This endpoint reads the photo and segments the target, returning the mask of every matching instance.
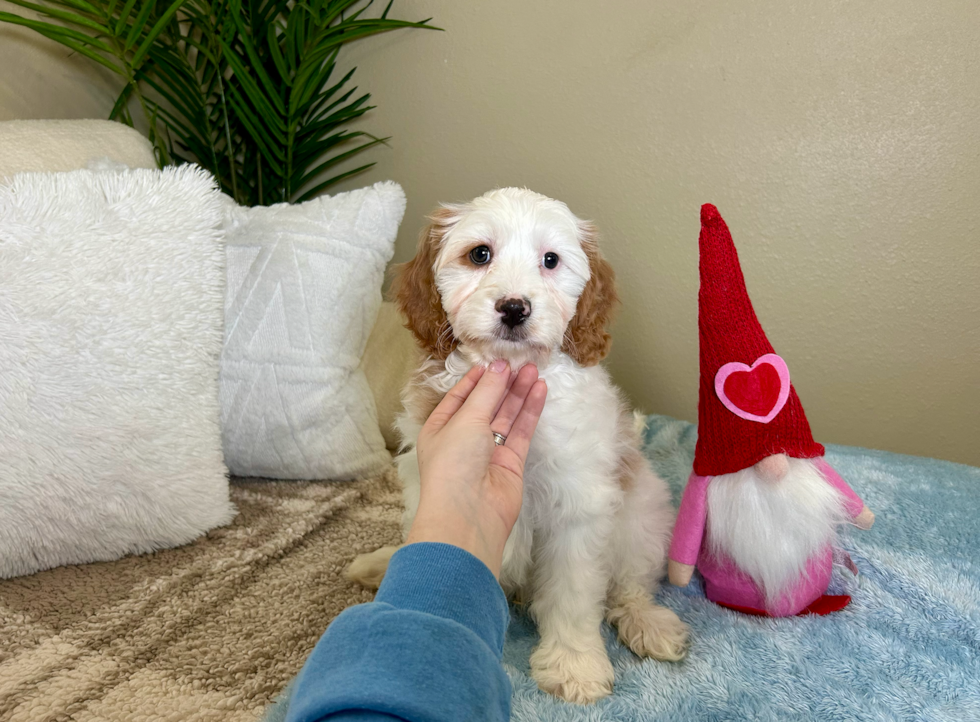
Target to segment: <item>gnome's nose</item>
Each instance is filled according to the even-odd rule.
[[[789,470],[788,458],[786,454],[777,454],[766,457],[755,465],[757,472],[761,478],[771,483],[776,483],[780,481],[785,477]]]

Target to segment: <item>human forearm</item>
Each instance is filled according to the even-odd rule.
[[[332,623],[302,670],[290,704],[287,722],[310,722],[322,720],[386,719],[386,715],[408,721],[419,719],[451,720],[471,718],[506,720],[509,713],[510,683],[499,664],[508,617],[505,596],[488,569],[478,560],[461,549],[442,544],[412,544],[395,554],[374,603],[349,608]]]

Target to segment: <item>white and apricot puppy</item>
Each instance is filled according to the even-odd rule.
[[[394,287],[396,298],[426,358],[404,393],[405,411],[397,423],[405,445],[397,463],[404,486],[406,534],[419,501],[419,471],[413,446],[422,425],[439,400],[472,366],[506,358],[514,369],[533,361],[548,384],[548,400],[534,436],[525,469],[523,509],[505,547],[500,582],[506,592],[525,600],[539,628],[541,640],[531,657],[531,673],[542,689],[574,702],[590,703],[612,692],[614,674],[599,631],[603,617],[618,627],[620,639],[640,656],[676,661],[684,655],[688,630],[673,612],[655,604],[652,597],[663,574],[674,515],[665,483],[653,473],[639,449],[639,432],[620,394],[600,364],[611,343],[606,327],[616,300],[612,269],[599,255],[593,226],[575,217],[564,204],[524,189],[507,188],[492,191],[466,204],[441,206],[421,236],[416,258],[400,268]],[[351,578],[376,585],[393,550],[389,548],[358,559],[350,570]]]

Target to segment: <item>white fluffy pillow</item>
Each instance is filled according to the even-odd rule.
[[[295,205],[243,208],[226,199],[227,267],[226,333],[221,365],[221,400],[225,461],[235,475],[295,479],[348,479],[373,473],[391,462],[378,423],[374,402],[360,363],[380,305],[383,276],[405,208],[405,196],[399,184],[388,182]]]
[[[176,169],[111,172],[28,173],[16,175],[0,186],[0,577],[20,575],[63,564],[107,560],[185,543],[234,517],[221,453],[217,385],[224,286],[224,262],[220,234],[220,197],[209,176],[194,166]]]

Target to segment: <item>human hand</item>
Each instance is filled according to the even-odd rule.
[[[517,519],[522,503],[524,465],[532,437],[545,402],[547,388],[534,365],[527,365],[514,375],[504,361],[496,361],[488,368],[475,366],[447,394],[431,414],[420,432],[416,447],[421,480],[420,503],[406,542],[436,541],[455,545],[471,553],[485,563],[495,576],[499,576],[504,545]],[[493,432],[506,436],[506,444],[495,445]]]

